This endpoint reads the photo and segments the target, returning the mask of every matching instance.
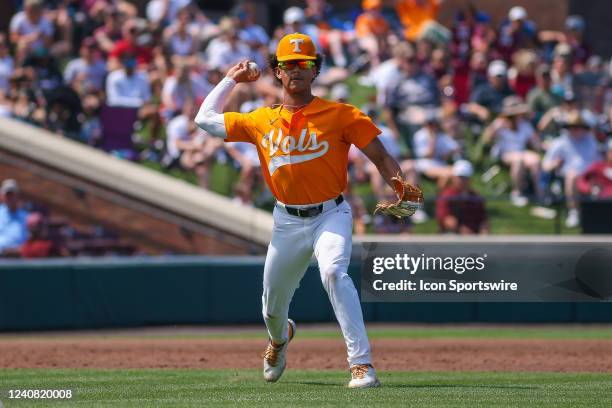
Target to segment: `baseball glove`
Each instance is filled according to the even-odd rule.
[[[413,186],[402,179],[400,175],[392,178],[393,186],[396,193],[399,198],[397,202],[391,203],[378,203],[374,211],[374,214],[380,212],[381,214],[390,215],[400,218],[407,217],[413,215],[423,202],[423,194],[421,189]]]

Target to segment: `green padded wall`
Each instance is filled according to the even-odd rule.
[[[0,263],[0,330],[28,330],[115,327],[152,325],[261,323],[261,293],[263,258],[259,257],[159,257],[154,258],[99,259],[91,260],[56,260]],[[363,303],[364,318],[369,321],[414,322],[612,322],[612,304],[607,303],[379,303]],[[294,319],[304,322],[334,321],[333,312],[320,281],[318,270],[313,263],[308,270],[292,302],[290,313]],[[359,262],[354,259],[349,272],[359,288]]]

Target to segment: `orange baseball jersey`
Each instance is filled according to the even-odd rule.
[[[440,7],[440,0],[401,0],[396,3],[396,11],[399,16],[401,22],[405,29],[404,33],[407,39],[411,41],[416,41],[420,35],[424,27],[427,22],[436,20]]]
[[[315,97],[307,106],[292,114],[285,108],[279,107],[275,108],[263,107],[246,114],[230,112],[224,114],[228,142],[250,142],[256,145],[265,180],[276,199],[286,204],[303,205],[318,203],[337,197],[347,186],[348,153],[351,143],[360,148],[367,146],[380,132],[371,119],[353,106],[330,101]]]
[[[357,17],[355,24],[355,31],[356,35],[360,38],[365,37],[369,35],[383,35],[389,33],[389,27],[385,19],[382,15],[373,15],[370,13],[364,12]]]

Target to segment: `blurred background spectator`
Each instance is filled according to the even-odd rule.
[[[49,233],[47,221],[42,214],[36,212],[28,215],[26,223],[28,232],[28,238],[20,247],[19,255],[23,258],[27,259],[32,258],[43,258],[65,256],[69,255],[68,250],[57,241],[53,240]]]
[[[27,222],[28,212],[22,208],[19,192],[19,187],[16,181],[12,179],[5,179],[0,186],[0,194],[2,198],[2,204],[0,204],[0,253],[4,256],[15,256],[19,253],[19,249],[26,240],[28,235],[27,228]]]
[[[470,162],[463,160],[459,160],[452,166],[452,180],[450,185],[442,190],[439,195],[436,202],[436,217],[441,233],[455,233],[464,235],[471,234],[489,234],[489,227],[484,198],[479,195],[470,185],[470,178],[474,175],[473,168]]]
[[[483,131],[483,139],[485,143],[493,144],[491,150],[492,156],[505,165],[509,167],[512,180],[512,190],[510,196],[512,203],[516,206],[521,207],[527,205],[528,199],[525,195],[525,188],[524,184],[525,172],[529,173],[535,195],[538,199],[542,199],[542,194],[540,182],[540,157],[538,153],[541,147],[539,137],[530,123],[524,117],[528,112],[528,106],[522,103],[518,96],[509,96],[504,99],[500,115]]]
[[[483,81],[478,85],[473,87],[472,93],[470,97],[471,102],[469,105],[470,112],[474,114],[482,123],[486,122],[493,118],[501,112],[503,100],[507,97],[515,94],[510,88],[507,81],[507,64],[501,60],[494,60],[488,65],[487,72],[487,81]]]
[[[605,199],[609,200],[612,199],[612,139],[608,140],[605,160],[596,161],[589,166],[577,179],[577,189],[580,194],[596,199]]]
[[[579,206],[576,185],[578,177],[582,174],[594,163],[600,160],[597,141],[588,124],[579,111],[573,111],[568,116],[564,124],[564,129],[558,138],[554,140],[545,155],[542,166],[543,170],[547,172],[555,172],[563,181],[565,197],[567,201],[568,213],[565,226],[572,227],[579,225]]]

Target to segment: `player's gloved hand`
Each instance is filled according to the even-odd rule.
[[[400,218],[407,217],[413,215],[423,202],[423,194],[421,189],[413,186],[404,180],[399,175],[392,178],[393,186],[398,197],[398,201],[394,203],[378,203],[374,211],[374,214],[378,213],[395,216],[395,217]]]
[[[253,82],[257,80],[260,76],[258,72],[255,76],[249,69],[249,59],[241,62],[230,68],[226,75],[227,77],[232,79],[238,83],[245,82]]]

